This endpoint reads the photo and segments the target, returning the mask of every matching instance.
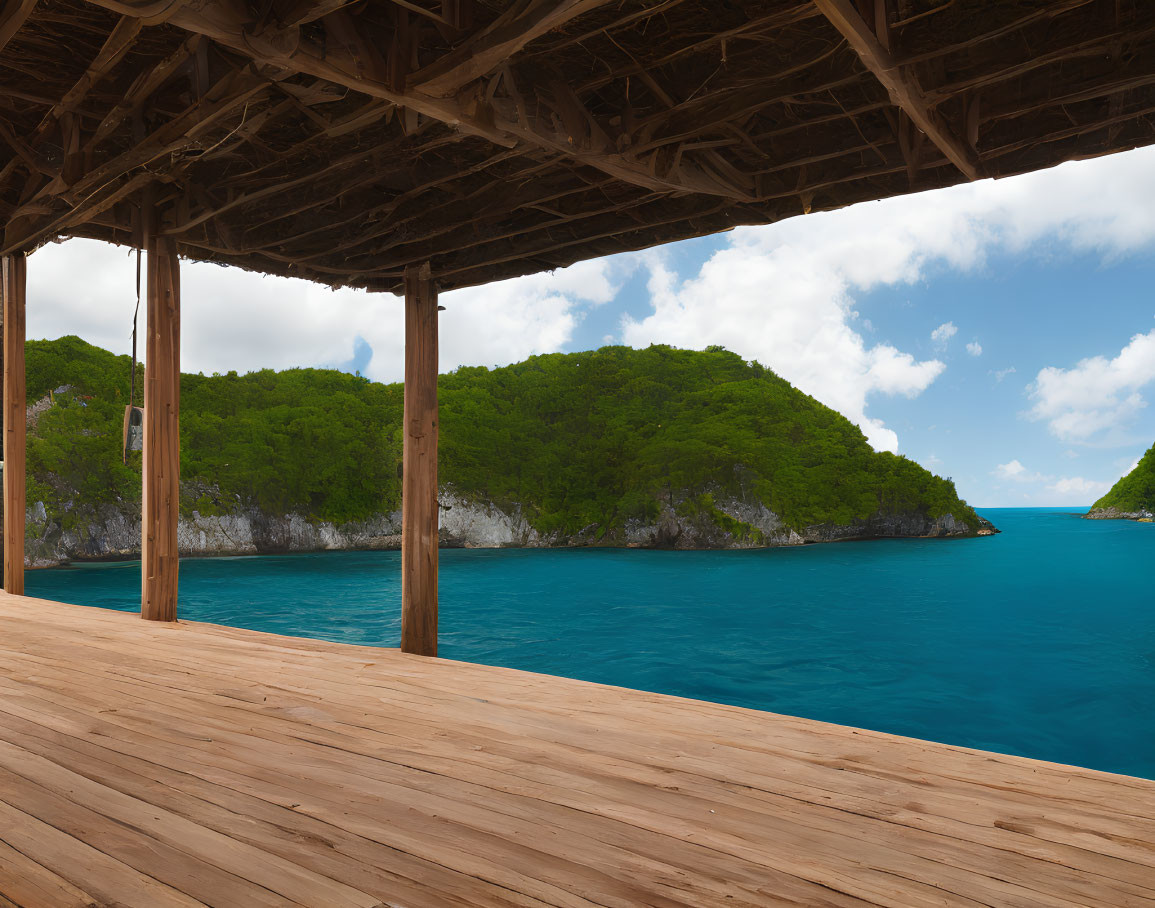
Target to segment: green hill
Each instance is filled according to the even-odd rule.
[[[1118,480],[1108,492],[1092,506],[1092,511],[1116,511],[1122,514],[1135,514],[1155,512],[1155,444],[1144,455],[1133,470]]]
[[[440,478],[460,496],[518,507],[540,534],[570,535],[594,526],[607,542],[629,521],[653,519],[667,506],[703,517],[739,535],[749,529],[715,507],[721,496],[758,500],[790,526],[843,525],[885,516],[918,514],[933,520],[951,515],[973,533],[980,522],[952,485],[901,456],[874,452],[856,426],[766,369],[719,348],[696,352],[656,346],[643,350],[613,346],[590,352],[538,356],[504,369],[464,368],[440,377]],[[224,513],[241,505],[335,522],[361,520],[400,506],[402,388],[331,370],[293,370],[182,376],[181,453],[185,512]],[[129,361],[71,337],[27,344],[28,402],[46,399],[29,438],[29,503],[44,501],[48,515],[66,528],[89,506],[140,501],[139,456],[127,467],[119,459],[121,423],[129,385]]]

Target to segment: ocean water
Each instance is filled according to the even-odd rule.
[[[991,509],[982,512],[1005,532],[996,537],[965,540],[890,540],[750,551],[680,552],[606,549],[441,551],[440,651],[444,656],[728,703],[979,748],[1155,778],[1155,525],[1118,521],[1086,521],[1063,509]],[[384,551],[182,561],[180,614],[184,618],[354,643],[396,646],[399,638],[399,553]],[[128,610],[139,609],[139,563],[86,565],[28,573],[29,595]]]

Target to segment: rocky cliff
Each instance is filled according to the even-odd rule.
[[[1155,518],[1155,512],[1147,509],[1131,510],[1124,510],[1114,507],[1095,507],[1083,516],[1087,519],[1123,519],[1143,521],[1149,521]]]
[[[907,458],[872,449],[858,427],[763,367],[716,347],[697,352],[654,346],[544,355],[508,367],[460,369],[438,378],[442,541],[447,545],[494,546],[606,545],[681,548],[751,547],[886,536],[978,536],[985,528],[950,480],[933,474]],[[236,375],[182,374],[180,546],[189,556],[397,547],[402,465],[403,388],[331,370],[292,369]],[[139,541],[140,456],[118,457],[132,363],[73,337],[27,344],[29,554],[33,564],[134,557]]]
[[[950,514],[935,520],[917,513],[880,516],[848,525],[818,525],[799,529],[786,526],[776,514],[757,501],[721,498],[708,509],[687,510],[685,501],[662,502],[660,513],[650,521],[630,520],[623,528],[607,531],[594,524],[573,535],[542,534],[532,527],[519,506],[501,507],[491,502],[468,499],[447,486],[441,489],[440,535],[443,547],[494,547],[603,546],[689,549],[748,548],[888,537],[955,537],[985,535],[998,531],[985,521],[977,534]],[[203,514],[194,510],[180,519],[178,538],[182,556],[203,556],[270,554],[332,550],[382,550],[400,548],[401,518],[400,510],[363,521],[338,524],[294,514],[272,515],[254,507],[239,507],[225,514]],[[42,501],[28,507],[26,560],[29,567],[48,567],[72,561],[123,560],[139,557],[141,533],[140,511],[127,503],[70,513],[66,521],[51,519]]]

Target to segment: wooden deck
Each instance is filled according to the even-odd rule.
[[[155,624],[133,615],[0,595],[0,905],[252,906],[721,905],[1068,906],[1155,905],[1155,783],[723,706],[500,669],[191,623]]]

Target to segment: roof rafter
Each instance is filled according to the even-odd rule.
[[[401,0],[42,0],[0,0],[0,35],[15,35],[0,52],[0,250],[31,250],[56,235],[81,235],[134,245],[145,194],[161,213],[158,228],[178,243],[180,255],[339,286],[394,288],[407,265],[428,260],[444,290],[566,265],[585,258],[964,181],[971,175],[1000,177],[1155,142],[1155,3],[1138,0],[753,0],[710,4],[676,0]]]
[[[879,40],[871,26],[866,23],[850,0],[813,0],[814,4],[843,36],[868,70],[874,75],[887,91],[894,105],[902,110],[910,119],[968,179],[974,180],[980,177],[980,164],[974,152],[950,130],[928,101],[913,72],[896,61]]]
[[[239,107],[267,90],[269,83],[264,78],[249,72],[231,71],[209,90],[206,96],[182,115],[167,123],[129,149],[106,162],[82,173],[75,182],[65,182],[63,172],[47,183],[26,203],[14,212],[12,221],[6,229],[0,255],[26,247],[102,212],[156,178],[147,166],[157,159],[194,146],[202,133],[216,126]],[[41,210],[51,200],[68,203],[71,208],[58,214],[51,205],[48,213]],[[180,166],[166,170],[170,180],[179,170]]]
[[[58,119],[68,112],[75,111],[93,87],[103,79],[131,48],[142,26],[141,20],[131,17],[122,17],[109,35],[98,54],[79,81],[68,91],[46,116],[41,128],[51,119]]]
[[[688,165],[662,176],[614,151],[580,147],[539,118],[514,116],[499,110],[486,97],[486,82],[473,81],[454,97],[436,97],[421,91],[392,89],[380,75],[389,71],[370,42],[362,40],[356,53],[340,40],[321,48],[301,36],[299,28],[267,29],[258,35],[250,33],[241,7],[218,0],[210,0],[196,5],[169,4],[152,23],[161,21],[210,38],[261,64],[296,73],[306,73],[395,104],[508,148],[524,145],[561,153],[578,163],[601,170],[622,181],[659,192],[705,194],[740,201],[752,201],[750,192],[707,169]],[[90,0],[93,4],[124,15],[143,16],[155,12],[155,4],[142,7],[120,0]]]
[[[433,63],[409,77],[408,85],[426,94],[439,97],[451,96],[470,83],[490,73],[536,38],[608,2],[604,0],[519,0],[495,20]]]
[[[38,0],[8,0],[0,10],[0,50],[2,50],[15,35],[31,14]]]

